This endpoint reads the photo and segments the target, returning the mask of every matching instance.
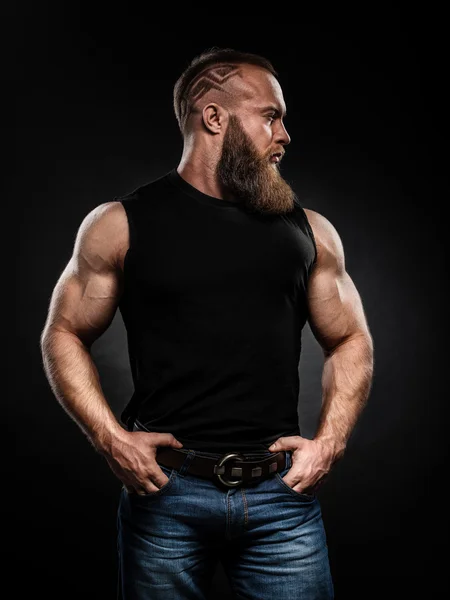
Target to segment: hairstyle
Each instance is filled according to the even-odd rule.
[[[277,73],[269,60],[257,54],[242,52],[229,48],[220,48],[214,47],[203,52],[194,58],[175,83],[173,94],[173,102],[175,114],[182,134],[184,133],[186,123],[195,102],[211,89],[223,90],[222,84],[237,73],[239,64],[250,64],[262,67],[278,78]]]

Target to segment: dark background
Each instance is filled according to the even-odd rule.
[[[343,460],[336,466],[320,493],[337,599],[391,598],[421,595],[435,599],[444,580],[448,533],[447,498],[441,484],[447,468],[445,367],[446,279],[443,245],[445,224],[438,207],[444,200],[444,163],[438,151],[444,73],[440,32],[425,20],[394,25],[389,18],[379,24],[366,17],[359,26],[309,23],[289,15],[277,19],[278,6],[260,7],[262,18],[245,21],[212,14],[205,7],[182,18],[175,7],[166,17],[72,4],[22,4],[15,15],[11,62],[15,103],[16,160],[8,198],[19,216],[4,225],[5,237],[14,236],[16,311],[11,364],[15,390],[7,399],[8,434],[14,432],[19,465],[9,494],[18,515],[11,539],[22,574],[15,581],[17,598],[37,594],[47,598],[116,598],[116,511],[121,484],[54,398],[43,371],[39,343],[53,287],[69,259],[78,226],[90,209],[161,175],[177,165],[183,146],[171,105],[173,82],[196,54],[215,45],[264,54],[277,68],[288,110],[285,124],[292,139],[281,170],[296,190],[304,206],[324,214],[337,229],[344,244],[347,269],[360,292],[375,345],[375,376],[368,404],[355,429]],[[124,329],[119,312],[110,328],[92,347],[107,399],[118,417],[132,392]],[[313,437],[321,398],[322,351],[306,326],[300,367],[301,385],[299,416],[305,436]],[[232,598],[220,565],[214,577],[213,598]]]

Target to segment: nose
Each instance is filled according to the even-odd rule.
[[[283,145],[288,145],[291,141],[291,139],[286,129],[284,123],[283,124],[280,120],[280,126],[278,132],[277,130],[276,142]]]

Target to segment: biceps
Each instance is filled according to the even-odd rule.
[[[359,333],[367,331],[367,324],[360,296],[349,274],[344,269],[339,273],[332,269],[319,269],[311,275],[308,285],[308,293],[309,323],[313,334],[324,350],[331,351],[346,339]]]
[[[116,312],[121,292],[121,285],[116,273],[112,270],[97,272],[82,273],[74,268],[70,261],[57,283],[52,294],[46,328],[52,328],[72,333],[78,337],[89,347],[110,325]]]

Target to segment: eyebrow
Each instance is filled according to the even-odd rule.
[[[287,114],[285,111],[282,115],[281,111],[275,106],[273,105],[269,105],[261,109],[262,114],[263,113],[271,111],[275,113],[276,113],[277,116],[281,116],[284,118],[285,118]]]

